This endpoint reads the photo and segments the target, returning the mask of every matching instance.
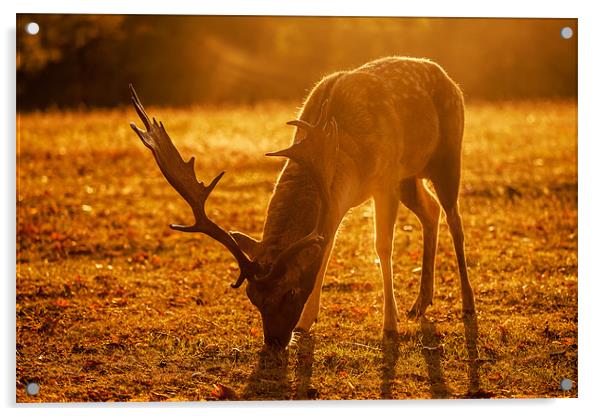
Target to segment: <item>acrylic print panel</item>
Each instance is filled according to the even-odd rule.
[[[18,402],[151,401],[577,397],[577,19],[513,19],[58,15],[17,15],[17,214],[16,389]]]

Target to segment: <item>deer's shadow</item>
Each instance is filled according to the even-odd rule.
[[[295,346],[295,358],[294,367],[295,393],[294,399],[304,400],[317,398],[317,390],[311,387],[311,379],[313,371],[315,341],[311,333],[307,332],[300,333]]]
[[[314,358],[314,339],[307,331],[297,334],[295,345],[284,350],[276,350],[265,347],[258,353],[258,361],[252,374],[249,378],[242,398],[246,400],[282,400],[297,399],[304,400],[317,398],[317,390],[310,387]],[[292,370],[294,374],[294,387],[290,379],[288,371],[289,357],[293,357]]]
[[[420,320],[420,331],[413,335],[407,334],[403,335],[385,332],[382,341],[382,356],[383,362],[381,376],[382,380],[381,385],[381,398],[386,399],[394,399],[391,389],[392,384],[397,380],[396,370],[396,366],[400,357],[400,349],[403,344],[407,344],[414,345],[418,343],[427,368],[428,378],[432,398],[446,398],[451,396],[443,374],[441,361],[442,355],[442,347],[439,341],[434,323],[423,317]]]
[[[317,398],[317,390],[311,387],[314,360],[315,340],[309,332],[300,333],[294,348],[283,350],[275,350],[264,347],[258,354],[258,361],[253,373],[249,378],[242,398],[246,400],[282,400],[297,399],[304,400]],[[444,349],[435,324],[423,316],[420,320],[420,329],[415,336],[384,333],[382,341],[381,399],[393,399],[391,386],[397,378],[395,369],[400,357],[400,348],[403,342],[414,344],[417,340],[427,369],[431,398],[447,398],[452,396],[444,375],[442,364]],[[459,397],[470,398],[490,397],[481,392],[479,370],[480,362],[477,349],[478,333],[477,319],[475,315],[467,315],[463,317],[466,347],[468,354],[468,381],[467,392]],[[293,358],[292,367],[294,383],[292,383],[288,373],[289,355]]]
[[[446,398],[450,397],[450,392],[443,373],[441,361],[443,352],[443,345],[440,341],[435,324],[425,317],[420,317],[420,342],[421,352],[427,367],[428,376],[432,398]]]
[[[435,324],[427,318],[423,317],[420,320],[420,330],[413,336],[384,333],[382,344],[382,353],[383,361],[381,377],[381,396],[384,400],[393,398],[391,390],[391,386],[397,378],[395,368],[400,357],[400,348],[402,344],[410,342],[414,344],[417,340],[427,369],[431,398],[447,398],[452,396],[444,375],[442,364],[442,360],[444,356],[444,349]],[[481,391],[479,369],[480,362],[477,349],[478,333],[477,319],[475,315],[465,315],[463,318],[466,348],[468,353],[468,381],[467,392],[460,396],[466,398],[475,398],[490,397]]]
[[[480,385],[480,377],[479,370],[481,362],[478,355],[477,343],[478,339],[478,324],[476,314],[464,315],[463,319],[465,334],[465,339],[468,356],[468,360],[469,366],[468,370],[469,380],[468,390],[465,396],[467,398],[486,398],[491,397],[491,394],[483,391]]]
[[[288,350],[278,350],[263,346],[265,347],[258,353],[258,360],[253,372],[249,378],[246,386],[241,398],[244,400],[285,400],[290,399],[290,382],[288,376]]]
[[[394,332],[384,332],[382,340],[382,347],[383,363],[382,367],[381,398],[386,399],[392,399],[391,386],[396,377],[395,368],[400,356],[399,350],[402,339],[402,336]]]

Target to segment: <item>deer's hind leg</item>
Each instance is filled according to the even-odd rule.
[[[475,309],[473,290],[469,281],[465,256],[464,235],[463,227],[458,204],[458,200],[460,177],[460,164],[459,160],[447,160],[440,161],[439,168],[431,176],[438,198],[446,214],[446,218],[453,241],[459,271],[463,308],[463,312],[469,314],[474,313]]]
[[[473,291],[468,276],[465,256],[464,233],[458,205],[461,170],[461,147],[464,125],[464,106],[461,91],[455,86],[451,86],[448,96],[440,97],[440,103],[445,101],[446,105],[438,105],[440,128],[440,145],[437,152],[432,159],[427,169],[427,173],[433,184],[439,201],[446,214],[446,218],[453,241],[459,271],[463,308],[464,313],[474,313],[475,308]]]
[[[392,258],[393,242],[395,225],[399,203],[399,193],[397,190],[389,191],[377,192],[374,196],[375,218],[375,248],[380,261],[380,267],[383,280],[384,304],[383,308],[384,314],[384,321],[383,330],[386,332],[397,332],[397,308],[394,295],[392,276]]]
[[[422,316],[425,312],[427,307],[432,304],[434,285],[434,277],[435,259],[437,247],[439,222],[440,218],[440,205],[424,185],[421,179],[417,178],[411,178],[402,181],[400,185],[400,196],[401,202],[413,212],[417,216],[421,223],[423,231],[423,249],[421,279],[419,292],[416,300],[408,313],[408,317],[415,318]]]

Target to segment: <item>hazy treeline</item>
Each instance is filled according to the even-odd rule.
[[[131,81],[143,92],[145,103],[180,105],[211,102],[250,102],[267,99],[301,99],[309,88],[324,75],[336,70],[352,68],[372,59],[392,54],[427,57],[439,62],[463,88],[468,98],[492,99],[577,96],[577,19],[338,18],[288,17],[67,15],[17,15],[17,104],[20,109],[42,108],[50,106],[112,106],[126,103],[129,99],[127,86]],[[30,20],[38,23],[41,31],[35,36],[27,35],[23,29]],[[571,26],[576,36],[567,41],[559,35],[564,26]]]

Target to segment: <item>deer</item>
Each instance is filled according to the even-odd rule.
[[[225,230],[206,216],[205,202],[224,174],[220,172],[207,186],[196,179],[193,157],[185,163],[162,124],[149,118],[134,88],[130,85],[133,106],[145,127],[143,131],[131,122],[131,127],[152,154],[165,178],[190,206],[195,220],[193,225],[170,225],[176,231],[202,233],[222,244],[238,262],[240,273],[232,288],[238,288],[246,281],[246,295],[261,315],[265,345],[283,349],[312,327],[317,318],[323,281],[340,223],[350,209],[372,199],[374,208],[375,246],[383,282],[383,334],[397,333],[398,314],[393,287],[392,255],[395,225],[400,202],[416,215],[421,224],[423,249],[420,285],[416,300],[407,314],[409,318],[422,317],[433,301],[435,261],[441,210],[445,212],[456,255],[464,314],[475,314],[474,294],[468,276],[465,255],[463,226],[458,204],[461,172],[461,153],[464,124],[464,101],[461,89],[438,64],[428,59],[392,56],[375,60],[354,69],[330,74],[317,83],[306,98],[297,118],[286,124],[296,127],[290,147],[265,156],[286,158],[269,201],[261,239],[256,239],[241,232]]]

